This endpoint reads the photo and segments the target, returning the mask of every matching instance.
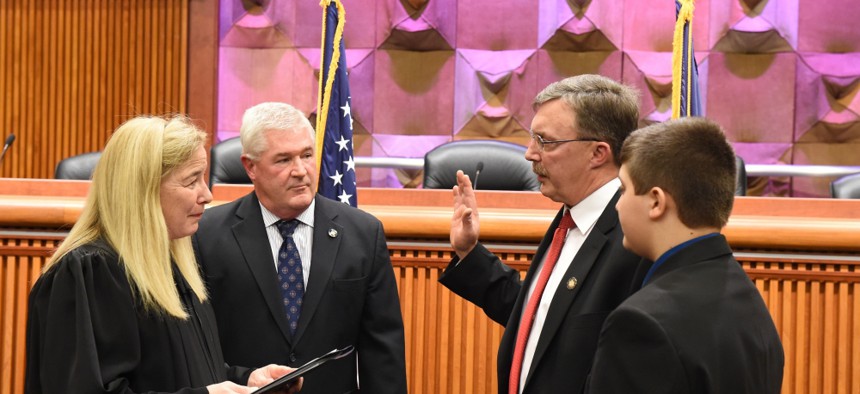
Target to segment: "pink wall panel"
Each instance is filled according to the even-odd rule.
[[[492,50],[496,51],[518,49],[534,49],[537,43],[538,13],[538,0],[533,0],[510,2],[502,2],[495,0],[473,0],[457,2],[457,28],[458,36],[455,45],[460,48]]]
[[[417,52],[394,50],[377,51],[375,62],[374,105],[374,117],[375,133],[411,135],[451,135],[453,129],[454,53],[450,51]]]
[[[797,76],[797,95],[796,99],[797,119],[795,130],[795,137],[798,142],[818,142],[841,143],[855,141],[860,141],[860,82],[860,53],[838,54],[805,53],[800,55]]]
[[[794,81],[796,56],[792,53],[746,55],[742,54],[728,54],[713,52],[709,57],[708,78],[710,82],[707,93],[708,103],[707,116],[722,124],[731,140],[739,142],[792,142],[793,136],[794,108]]]
[[[803,16],[799,21],[799,41],[797,50],[807,52],[837,53],[860,52],[860,29],[858,29],[858,21],[860,21],[860,4],[855,0],[829,0],[825,1],[811,0],[796,0],[799,4],[799,14]]]
[[[672,79],[670,64],[671,64],[671,53],[663,52],[637,51],[627,51],[624,55],[623,68],[624,72],[623,79],[625,83],[638,89],[640,93],[640,116],[643,120],[642,124],[648,124],[661,122],[671,118],[671,101]]]
[[[457,51],[455,78],[454,129],[460,137],[468,136],[501,138],[519,134],[522,140],[529,125],[520,123],[524,118],[516,116],[515,109],[520,109],[519,114],[530,110],[521,108],[529,105],[533,97],[524,95],[519,78],[523,73],[526,64],[535,54],[534,50],[489,51],[483,50],[462,49]]]
[[[238,131],[242,115],[246,109],[256,104],[267,101],[281,101],[290,103],[307,114],[315,111],[317,83],[313,70],[306,59],[295,49],[276,48],[266,49],[222,47],[220,51],[221,68],[219,74],[219,87],[220,97],[218,109],[219,131]]]
[[[417,1],[384,0],[376,2],[377,16],[376,41],[378,47],[388,49],[433,50],[449,50],[455,47],[457,38],[456,31],[456,14],[457,4],[455,0]]]

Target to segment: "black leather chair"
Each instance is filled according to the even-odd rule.
[[[497,190],[532,191],[539,190],[540,186],[536,176],[532,171],[531,163],[524,158],[526,147],[511,143],[493,140],[461,140],[447,143],[439,146],[428,152],[424,159],[424,172],[423,187],[429,189],[449,189],[456,185],[456,170],[463,170],[472,180],[478,190]],[[479,163],[483,163],[483,168],[477,178],[475,175]]]
[[[736,155],[736,166],[737,172],[736,185],[735,196],[745,196],[747,192],[747,177],[744,160],[739,156]]]
[[[100,158],[102,152],[90,152],[69,157],[62,160],[56,165],[54,179],[79,180],[91,180],[94,169]]]
[[[833,198],[846,199],[860,199],[860,174],[853,174],[841,177],[831,182],[831,195]]]
[[[252,183],[241,161],[242,147],[240,137],[235,137],[220,142],[212,146],[210,153],[210,167],[209,186],[216,184],[250,184]]]

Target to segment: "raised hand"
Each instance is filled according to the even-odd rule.
[[[479,217],[477,207],[477,202],[470,178],[461,171],[457,171],[457,186],[453,186],[453,207],[454,211],[451,223],[450,238],[451,245],[457,255],[462,259],[472,251],[478,242],[479,232]]]

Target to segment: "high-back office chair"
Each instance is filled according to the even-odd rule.
[[[241,161],[242,147],[240,137],[235,137],[220,142],[212,146],[210,153],[210,169],[209,186],[216,184],[250,184],[252,183],[245,170]]]
[[[526,147],[511,143],[493,140],[462,140],[447,143],[439,146],[428,152],[424,159],[424,188],[431,189],[449,189],[456,185],[456,171],[461,170],[470,177],[477,190],[511,190],[530,191],[539,190],[540,185],[530,163],[524,157]],[[479,176],[475,176],[479,163],[483,164]]]
[[[831,182],[831,195],[833,198],[848,199],[860,199],[860,174],[853,174],[841,177]]]
[[[747,192],[747,177],[744,160],[739,156],[736,155],[736,166],[737,172],[736,185],[735,196],[745,196]]]
[[[62,160],[56,165],[54,179],[79,180],[90,180],[95,167],[100,159],[101,152],[90,152],[69,157]]]

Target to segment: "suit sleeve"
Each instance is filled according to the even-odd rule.
[[[634,308],[622,305],[607,318],[601,333],[586,393],[610,394],[615,393],[680,393],[687,392],[686,376],[671,337],[653,317]]]
[[[455,293],[483,309],[487,316],[503,326],[507,324],[522,286],[522,282],[518,271],[502,263],[500,259],[488,250],[479,242],[471,253],[463,260],[459,260],[456,256],[446,269],[439,279],[440,283]]]
[[[374,246],[374,259],[370,274],[358,343],[358,355],[359,381],[361,392],[385,394],[407,394],[404,329],[397,286],[382,226],[377,221],[376,240]]]
[[[76,255],[73,251],[41,278],[31,291],[27,335],[28,375],[26,381],[26,393],[117,393],[132,394],[127,377],[140,367],[141,344],[135,305],[128,281],[117,263],[98,254]],[[177,394],[207,393],[206,388],[177,390]]]

